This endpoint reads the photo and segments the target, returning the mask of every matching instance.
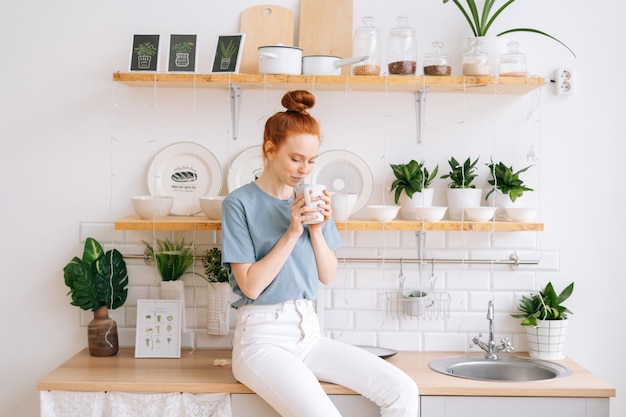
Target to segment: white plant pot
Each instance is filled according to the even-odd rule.
[[[481,205],[482,189],[474,188],[447,188],[448,214],[449,219],[454,220],[462,220],[464,217],[464,207],[478,207]]]
[[[421,192],[417,192],[410,198],[403,192],[398,201],[401,207],[399,213],[399,218],[410,220],[420,220],[414,208],[417,207],[431,207],[433,202],[434,189],[430,188],[423,188]]]
[[[176,280],[174,281],[161,281],[160,290],[160,298],[166,300],[181,300],[181,328],[183,333],[185,333],[187,328],[186,324],[185,309],[185,303],[184,284],[182,280]]]
[[[530,326],[526,326],[530,357],[538,359],[551,360],[563,359],[565,356],[565,339],[568,320],[548,320],[542,321],[540,320],[537,327]]]
[[[207,328],[207,333],[213,335],[228,335],[229,331],[231,303],[230,302],[231,289],[229,283],[225,282],[217,283],[218,282],[208,283]]]
[[[495,215],[495,219],[498,220],[508,221],[510,219],[507,213],[506,209],[511,207],[515,207],[519,205],[520,197],[514,203],[508,194],[503,194],[500,190],[496,190],[488,197],[487,204],[491,206],[497,207]]]

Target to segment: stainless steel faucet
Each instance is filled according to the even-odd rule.
[[[494,338],[494,309],[493,302],[491,299],[488,304],[487,314],[487,318],[489,322],[489,339],[487,343],[480,340],[482,333],[472,339],[473,343],[470,347],[478,346],[486,352],[485,357],[487,359],[497,360],[498,358],[497,353],[504,351],[507,352],[511,352],[515,349],[510,342],[508,336],[500,340],[500,345],[496,345]]]

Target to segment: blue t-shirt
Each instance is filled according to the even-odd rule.
[[[287,230],[290,223],[290,207],[293,201],[293,197],[287,200],[278,199],[263,192],[255,183],[251,182],[231,192],[224,200],[222,206],[222,261],[225,267],[230,268],[230,263],[253,263],[265,257]],[[319,280],[314,254],[306,224],[305,229],[279,273],[267,288],[255,300],[251,300],[242,293],[234,278],[231,283],[235,294],[239,295],[243,298],[234,303],[235,307],[246,304],[274,304],[295,299],[316,299]],[[335,250],[341,246],[341,240],[334,223],[331,219],[322,226],[322,232],[330,249]]]

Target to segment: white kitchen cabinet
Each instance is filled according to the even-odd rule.
[[[280,415],[269,406],[265,401],[255,394],[231,394],[231,404],[233,417],[280,417]],[[359,395],[330,395],[330,398],[337,407],[343,417],[379,417],[380,413],[379,408],[371,401]]]
[[[498,397],[422,396],[420,405],[421,417],[466,417],[470,416],[491,417],[552,417],[556,416],[579,417],[609,417],[609,398],[541,397]]]

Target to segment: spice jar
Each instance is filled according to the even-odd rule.
[[[369,56],[366,60],[354,65],[352,68],[353,75],[380,75],[379,29],[373,26],[374,17],[367,16],[362,18],[363,26],[356,29],[354,34],[353,43],[353,56]]]
[[[491,73],[491,66],[489,62],[489,56],[481,50],[482,42],[475,40],[473,40],[469,51],[463,54],[463,75],[468,76],[489,76]]]
[[[416,71],[417,45],[415,33],[415,29],[408,26],[408,16],[397,16],[397,26],[391,29],[389,33],[387,53],[388,53],[388,70],[390,75],[415,75]]]
[[[504,54],[500,57],[499,72],[499,76],[527,77],[526,59],[525,54],[518,52],[519,45],[518,42],[510,42],[507,44],[508,48],[508,52]]]
[[[451,71],[450,58],[443,50],[444,43],[440,41],[436,41],[432,43],[433,50],[425,55],[423,68],[424,72],[424,75],[431,76],[447,76],[451,75]]]

